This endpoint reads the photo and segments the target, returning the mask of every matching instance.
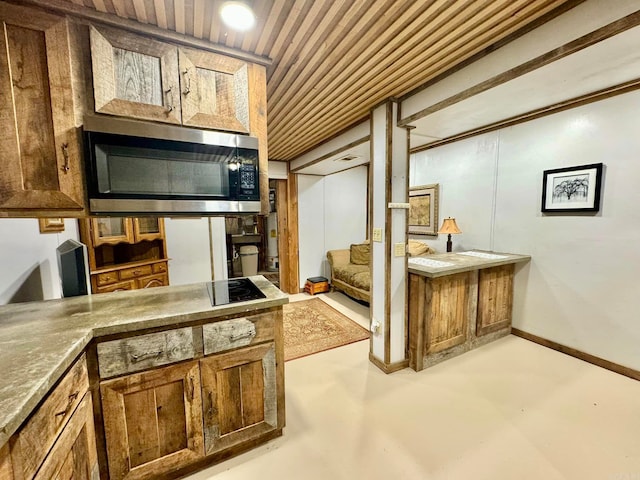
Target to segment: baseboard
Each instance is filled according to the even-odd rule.
[[[574,348],[565,346],[553,341],[548,340],[533,334],[525,332],[516,328],[512,328],[511,333],[514,335],[571,356],[600,367],[631,378],[636,380],[640,380],[640,371],[614,363],[609,361],[575,349]]]
[[[409,367],[409,361],[408,359],[393,363],[387,364],[380,360],[376,357],[370,352],[369,357],[370,362],[372,363],[386,374],[394,373],[395,372]]]

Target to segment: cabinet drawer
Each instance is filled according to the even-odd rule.
[[[152,267],[153,273],[165,273],[168,271],[168,267],[166,262],[161,263],[153,264]]]
[[[231,319],[203,325],[204,354],[207,355],[262,342],[274,339],[274,312],[248,317]]]
[[[26,424],[17,434],[15,443],[12,449],[14,468],[20,468],[22,474],[17,478],[31,479],[34,475],[69,419],[87,391],[89,386],[85,354],[74,364],[69,372],[65,375],[56,388],[52,391]]]
[[[128,290],[132,290],[136,288],[135,280],[127,280],[129,281],[115,283],[113,284],[103,286],[96,289],[96,293],[104,293],[120,291]]]
[[[119,375],[136,372],[159,366],[194,358],[194,349],[192,328],[188,327],[149,334],[101,343],[97,347],[100,378],[107,378]]]
[[[141,266],[128,268],[120,270],[119,273],[120,279],[123,280],[131,279],[142,276],[151,275],[152,273],[152,269],[151,265],[143,265]]]
[[[137,284],[140,289],[157,287],[169,285],[167,274],[156,274],[158,275],[153,275],[140,278],[136,280]]]
[[[98,286],[110,285],[119,281],[118,273],[114,271],[115,272],[101,273],[96,275],[96,282]]]

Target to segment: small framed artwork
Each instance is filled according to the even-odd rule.
[[[39,218],[39,227],[40,233],[58,233],[64,231],[65,228],[64,223],[64,218]]]
[[[439,184],[429,184],[410,188],[409,193],[409,208],[408,233],[413,234],[437,236],[438,222],[438,196]]]
[[[602,163],[547,170],[543,171],[542,208],[542,212],[595,212],[599,211],[603,167]]]

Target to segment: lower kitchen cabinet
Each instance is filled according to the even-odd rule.
[[[205,452],[209,454],[219,451],[277,429],[278,424],[277,403],[275,344],[270,342],[207,357],[201,360],[201,369],[203,396]]]
[[[0,480],[13,480],[13,470],[9,446],[7,443],[4,447],[0,448]]]
[[[91,396],[87,393],[71,418],[36,475],[35,480],[57,479],[62,480],[72,479],[77,480],[99,480],[99,472],[96,449],[96,443]]]
[[[191,463],[204,455],[202,423],[202,408],[199,366],[197,360],[101,382],[101,393],[110,480],[149,478],[175,470]]]

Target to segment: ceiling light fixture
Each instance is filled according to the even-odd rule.
[[[228,1],[223,3],[220,9],[220,15],[224,23],[231,28],[242,32],[250,30],[255,25],[256,21],[255,15],[251,9],[246,3],[239,1]]]

